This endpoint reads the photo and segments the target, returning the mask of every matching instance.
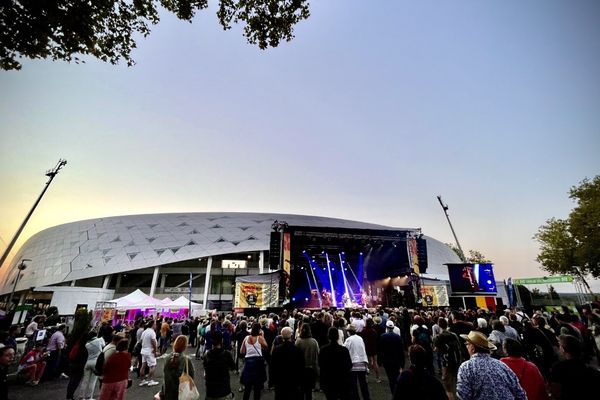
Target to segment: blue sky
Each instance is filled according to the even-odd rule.
[[[43,173],[61,157],[69,160],[18,242],[47,227],[80,219],[112,215],[178,211],[270,211],[332,216],[403,227],[421,227],[425,233],[445,242],[454,241],[435,196],[441,194],[450,207],[451,217],[464,248],[478,249],[495,262],[497,278],[542,276],[535,261],[538,245],[531,239],[538,226],[551,217],[566,217],[573,206],[567,195],[569,187],[600,172],[600,4],[596,1],[462,2],[374,2],[340,1],[312,1],[310,18],[297,26],[295,40],[264,52],[246,43],[238,27],[224,32],[217,24],[214,5],[187,24],[165,14],[148,38],[139,40],[135,67],[107,65],[91,59],[80,65],[38,60],[24,62],[21,72],[0,72],[0,135],[1,239],[8,242],[45,182]]]

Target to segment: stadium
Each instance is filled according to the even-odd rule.
[[[207,309],[233,309],[236,279],[284,269],[288,280],[287,302],[302,298],[307,300],[311,291],[318,294],[332,292],[334,305],[341,307],[343,292],[351,292],[358,298],[363,278],[370,275],[370,282],[409,277],[413,273],[407,242],[412,238],[419,239],[419,264],[422,278],[448,280],[448,268],[443,264],[460,262],[455,253],[444,243],[422,234],[418,228],[399,228],[335,218],[287,214],[253,213],[169,213],[107,217],[67,223],[44,230],[31,237],[20,249],[12,261],[2,272],[0,295],[5,304],[14,291],[13,302],[43,307],[51,303],[56,293],[61,292],[77,298],[77,303],[93,308],[96,301],[104,301],[128,294],[139,289],[158,299],[191,293],[191,300],[201,304]],[[320,258],[327,266],[319,275]],[[60,310],[69,315],[73,310]]]

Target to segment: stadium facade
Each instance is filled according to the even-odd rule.
[[[0,272],[0,294],[5,302],[14,288],[14,299],[22,303],[48,303],[53,293],[45,293],[45,288],[69,287],[73,294],[95,288],[116,298],[129,293],[138,288],[157,298],[172,297],[188,293],[191,272],[192,280],[192,301],[201,303],[207,308],[231,308],[236,276],[257,274],[270,271],[268,266],[271,231],[274,221],[282,221],[295,226],[354,229],[395,230],[400,229],[381,225],[324,217],[287,214],[252,213],[176,213],[121,216],[92,219],[64,224],[44,230],[31,237],[20,249],[10,264]],[[443,243],[430,237],[424,236],[427,242],[428,267],[426,277],[448,279],[446,264],[460,261],[454,252]],[[24,259],[27,266],[20,274],[18,267]]]

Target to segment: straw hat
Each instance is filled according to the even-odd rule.
[[[496,350],[497,348],[493,343],[488,340],[486,336],[482,333],[477,331],[471,331],[468,335],[463,334],[459,335],[468,342],[479,348],[490,350]]]

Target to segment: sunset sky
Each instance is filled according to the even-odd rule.
[[[13,252],[30,236],[50,226],[83,219],[126,214],[205,211],[262,211],[329,216],[402,227],[421,227],[424,233],[447,243],[454,240],[435,195],[443,196],[463,248],[479,250],[496,263],[496,278],[544,276],[535,260],[539,246],[531,237],[549,217],[565,218],[574,205],[567,195],[570,187],[600,171],[600,1],[416,2],[312,1],[310,18],[297,26],[293,41],[265,51],[246,43],[238,27],[224,32],[217,23],[214,4],[188,24],[165,14],[148,38],[138,40],[134,67],[108,65],[92,59],[80,65],[39,60],[23,62],[22,71],[0,72],[0,189],[0,249],[4,249],[44,185],[46,172],[62,157],[68,160],[26,228]]]

